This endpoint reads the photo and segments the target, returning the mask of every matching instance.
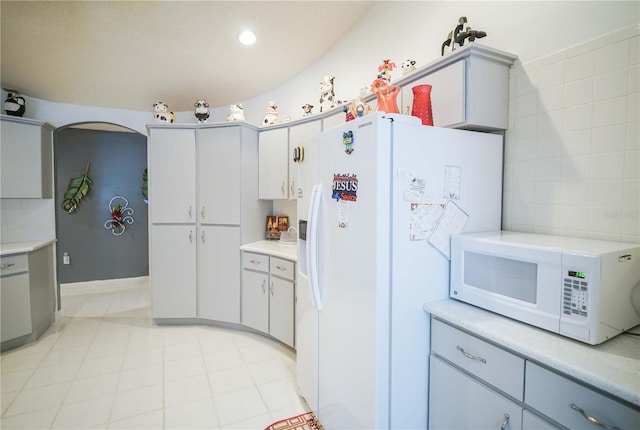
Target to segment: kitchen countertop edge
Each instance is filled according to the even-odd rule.
[[[53,239],[43,240],[26,241],[14,242],[0,243],[0,256],[4,256],[23,253],[32,252],[49,245],[54,243],[58,240],[54,237]]]
[[[573,340],[452,299],[447,299],[423,304],[424,311],[468,331],[555,370],[575,378],[635,405],[640,405],[640,393],[638,389],[638,376],[640,372],[640,340],[628,335],[622,334],[599,345],[594,346]]]
[[[241,246],[240,250],[244,251],[260,253],[292,261],[297,263],[297,245],[284,245],[274,241],[264,240],[250,243]]]

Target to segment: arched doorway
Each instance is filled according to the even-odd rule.
[[[60,284],[148,276],[148,228],[147,205],[142,190],[146,166],[147,137],[137,131],[111,123],[95,122],[83,122],[60,127],[54,131],[54,160],[56,237],[58,292],[58,309],[61,308]],[[88,193],[83,197],[77,194],[71,200],[78,204],[74,211],[64,207],[65,194],[75,188],[70,182],[74,179],[82,178],[86,173],[90,180]],[[120,205],[121,223],[109,222],[116,211],[116,205]]]

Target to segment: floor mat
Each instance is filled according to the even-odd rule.
[[[307,412],[303,414],[278,421],[265,428],[265,430],[324,430],[321,424],[312,412]]]

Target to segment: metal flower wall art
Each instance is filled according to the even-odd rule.
[[[109,210],[111,213],[111,218],[104,223],[104,227],[111,230],[114,235],[119,236],[123,234],[126,228],[124,224],[133,224],[134,220],[132,216],[134,212],[133,209],[128,207],[129,202],[124,196],[114,196],[109,203]]]

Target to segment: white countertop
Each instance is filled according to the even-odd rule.
[[[57,239],[53,238],[55,239],[32,241],[0,243],[0,256],[31,252],[56,242]]]
[[[282,244],[275,240],[272,241],[266,240],[255,242],[243,245],[239,248],[243,251],[247,251],[265,254],[297,262],[297,245]]]
[[[629,402],[640,405],[640,337],[624,334],[619,335],[599,345],[593,346],[552,333],[452,299],[447,299],[424,304],[423,308],[426,312],[468,331],[558,371],[601,389]],[[631,330],[638,333],[638,327]]]

